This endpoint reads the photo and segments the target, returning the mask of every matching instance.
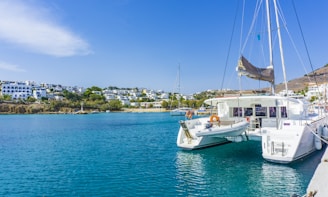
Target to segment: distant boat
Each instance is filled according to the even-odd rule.
[[[88,114],[88,112],[84,111],[80,111],[80,110],[74,113],[75,114]]]
[[[206,109],[206,107],[200,107],[199,109],[194,111],[194,114],[198,116],[203,116],[207,115],[208,116],[212,114],[211,111],[212,113],[213,109]]]
[[[185,116],[188,111],[192,111],[192,108],[184,107],[180,107],[182,108],[178,108],[170,111],[170,115],[173,116]]]
[[[178,97],[178,106],[177,108],[170,111],[170,115],[173,116],[185,116],[187,111],[192,111],[192,108],[186,107],[181,107],[180,97],[179,99]],[[180,64],[179,64],[177,76],[177,85],[178,83],[177,87],[179,96],[180,96]]]

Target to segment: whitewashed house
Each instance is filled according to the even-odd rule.
[[[30,85],[28,85],[24,82],[3,82],[1,85],[1,95],[10,95],[13,100],[20,99],[26,100],[28,97],[32,95],[32,89]]]
[[[309,84],[308,88],[308,92],[306,94],[306,99],[310,100],[313,97],[318,97],[318,99],[321,95],[322,91],[320,91],[319,87],[315,84]]]
[[[33,91],[33,96],[34,98],[39,100],[43,97],[47,97],[47,92],[45,88],[40,87],[38,88],[34,88]]]

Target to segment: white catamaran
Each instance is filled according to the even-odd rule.
[[[259,140],[262,144],[262,154],[263,158],[271,162],[284,163],[289,163],[308,155],[317,149],[321,149],[321,140],[319,137],[324,133],[328,134],[327,123],[328,119],[322,107],[315,112],[310,112],[308,109],[310,103],[304,100],[281,96],[274,95],[274,73],[272,55],[271,24],[269,4],[269,0],[266,0],[266,7],[268,26],[268,36],[270,56],[270,65],[266,68],[258,68],[252,65],[243,55],[238,62],[237,70],[240,76],[245,75],[251,78],[270,82],[273,91],[273,95],[258,95],[227,97],[215,98],[206,100],[205,104],[212,106],[217,108],[217,114],[210,117],[204,117],[192,120],[180,121],[180,127],[177,139],[177,146],[189,150],[207,147],[225,143],[230,141],[237,142],[248,140]],[[277,32],[283,69],[285,72],[280,32],[277,4],[276,0],[273,0],[274,10],[276,17]],[[286,91],[287,87],[286,77],[284,73]]]

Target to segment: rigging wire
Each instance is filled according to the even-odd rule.
[[[241,53],[241,49],[242,39],[243,31],[244,21],[245,7],[245,0],[243,0],[242,15],[241,26],[240,39],[239,43],[240,41],[239,52],[240,53]]]
[[[246,46],[248,39],[249,39],[255,24],[256,20],[257,17],[261,7],[262,1],[263,0],[261,0],[257,1],[257,4],[256,4],[253,18],[252,23],[246,38],[243,46],[240,52],[242,54]]]
[[[230,54],[232,42],[233,34],[235,30],[236,22],[237,15],[239,6],[239,1],[236,2],[238,3],[237,6],[235,15],[234,20],[232,31],[229,43],[228,52],[227,56],[224,70],[221,84],[221,89],[220,89],[222,93],[223,88],[223,84],[225,79],[227,64],[228,66],[228,61]]]
[[[307,55],[312,71],[313,74],[314,72],[314,70],[312,62],[310,57],[308,48],[306,43],[305,40],[303,32],[299,19],[296,9],[296,7],[294,1],[295,0],[292,0],[293,8],[295,13],[299,28],[301,32],[302,40],[303,38],[303,43],[304,43]],[[313,76],[314,76],[315,83],[318,88],[318,84],[315,73]]]
[[[266,22],[263,20],[259,20],[259,18],[264,19],[265,17],[264,12],[261,12],[263,8],[264,5],[263,0],[257,0],[256,3],[251,24],[246,36],[245,40],[241,48],[240,49],[240,56],[245,56],[244,51],[247,46],[251,50],[247,51],[249,56],[253,56],[254,53],[252,52],[255,45],[253,44],[255,44],[254,40],[250,43],[251,38],[256,38],[256,40],[260,43],[258,51],[259,50],[261,55],[256,54],[258,55],[255,56],[262,65],[262,59],[264,64],[265,64],[266,60],[265,53],[265,49],[263,45],[262,37],[264,37],[263,34],[267,33],[267,30],[265,29],[265,25],[262,25]],[[261,80],[259,80],[257,89],[262,89],[261,88]],[[241,31],[240,42],[241,44],[242,42],[242,33]],[[243,13],[242,20],[243,22],[244,20],[244,15]],[[241,76],[239,76],[239,81],[241,80]],[[262,14],[262,17],[259,17],[260,14]],[[253,89],[253,91],[256,91],[256,89]],[[241,90],[241,85],[240,87],[240,92]],[[257,26],[259,27],[254,27]]]
[[[303,67],[305,73],[308,73],[307,68],[306,70],[305,65],[303,61],[302,60],[300,53],[297,48],[295,42],[292,37],[290,32],[289,31],[288,27],[287,29],[287,24],[286,19],[282,11],[282,9],[280,5],[279,1],[277,1],[278,8],[278,12],[281,19],[284,27],[288,36],[295,51],[300,62]],[[312,82],[310,77],[307,75],[308,80],[311,82]]]
[[[241,27],[239,44],[239,51],[241,57],[242,38],[243,32],[244,23],[245,7],[245,0],[243,0],[242,13]],[[241,95],[242,87],[241,79],[241,75],[238,74],[239,90],[239,95]]]

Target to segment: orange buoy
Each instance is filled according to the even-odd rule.
[[[212,115],[210,118],[210,122],[211,122],[215,121],[220,122],[220,120],[219,116],[215,115]]]

